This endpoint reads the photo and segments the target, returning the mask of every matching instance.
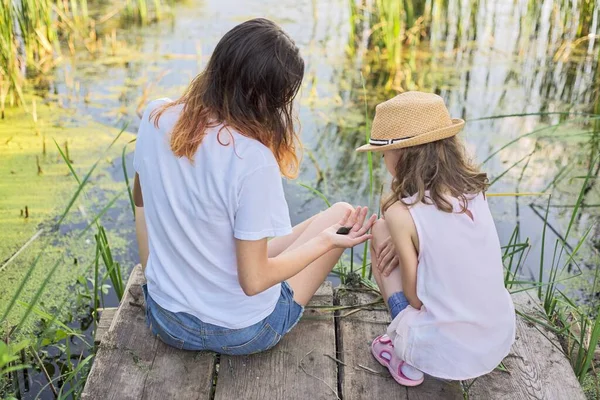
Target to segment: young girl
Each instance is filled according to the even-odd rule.
[[[373,228],[372,262],[375,279],[388,306],[393,320],[386,333],[372,341],[372,352],[376,359],[387,368],[398,383],[413,387],[423,382],[423,372],[439,378],[458,380],[474,378],[492,371],[509,352],[515,336],[515,313],[511,298],[503,283],[503,268],[500,244],[485,194],[488,184],[487,176],[467,159],[461,141],[455,136],[463,127],[464,121],[451,118],[440,96],[420,92],[407,92],[377,106],[370,143],[357,150],[383,152],[385,165],[393,178],[392,193],[383,205],[384,220],[377,221]]]
[[[294,42],[274,23],[265,19],[254,19],[236,26],[219,41],[204,72],[195,78],[183,96],[175,101],[163,99],[152,102],[143,114],[134,155],[136,220],[141,259],[146,268],[146,316],[152,332],[169,345],[186,350],[208,350],[229,354],[249,354],[270,349],[298,322],[306,305],[340,257],[344,249],[366,241],[375,216],[364,222],[368,209],[340,203],[292,228],[282,186],[281,174],[291,178],[297,171],[292,103],[303,78],[304,63]],[[351,229],[344,235],[335,233],[343,226]]]

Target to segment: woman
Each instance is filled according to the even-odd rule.
[[[194,79],[184,95],[176,101],[163,99],[152,102],[144,113],[139,130],[134,159],[136,173],[134,191],[141,259],[146,265],[147,320],[153,332],[169,345],[188,350],[210,350],[227,354],[249,354],[270,349],[298,322],[306,305],[330,272],[344,250],[370,239],[368,232],[376,217],[364,222],[368,209],[340,203],[292,228],[280,176],[295,177],[298,169],[292,104],[303,78],[304,63],[294,42],[274,23],[265,19],[255,19],[236,26],[220,40],[204,72]],[[347,235],[335,233],[343,226],[351,229]]]

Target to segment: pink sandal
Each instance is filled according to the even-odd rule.
[[[423,373],[411,366],[407,364],[396,355],[393,346],[391,339],[386,335],[380,335],[372,342],[371,351],[376,360],[382,365],[388,369],[391,375],[398,384],[405,386],[416,386],[421,384],[424,380]],[[414,379],[408,377],[404,374],[409,372],[410,370],[410,374]]]

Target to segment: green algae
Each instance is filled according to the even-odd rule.
[[[100,204],[123,189],[123,183],[116,181],[107,171],[114,159],[118,159],[122,148],[134,136],[125,132],[109,150],[105,152],[120,130],[93,121],[89,118],[64,110],[53,104],[29,97],[28,102],[38,103],[36,113],[28,113],[22,109],[8,109],[4,120],[0,121],[0,224],[0,315],[4,314],[6,308],[38,255],[42,254],[24,287],[19,300],[25,303],[31,301],[42,284],[48,280],[38,305],[49,311],[57,312],[74,291],[70,289],[80,276],[86,276],[94,259],[95,245],[92,231],[81,237],[77,231],[89,224]],[[58,231],[54,225],[77,189],[77,184],[55,145],[54,140],[67,154],[79,176],[84,175],[97,160],[101,161],[86,190],[94,195],[81,195]],[[14,307],[0,328],[0,332],[5,331],[19,322],[25,311],[25,307]],[[20,332],[30,332],[35,329],[37,318],[31,317]],[[43,232],[15,257],[13,257],[39,230]],[[127,241],[112,241],[121,249],[116,251],[126,252]],[[67,315],[70,307],[63,307],[62,313]],[[49,275],[57,261],[58,266],[53,274]]]

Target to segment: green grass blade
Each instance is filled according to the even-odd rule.
[[[548,222],[548,218],[549,206],[551,200],[551,196],[548,196],[547,207],[546,206],[545,216],[543,222],[543,226],[541,242],[540,259],[539,273],[538,278],[540,282],[543,282],[544,260],[545,250],[546,234]],[[538,291],[538,298],[542,299],[542,290],[541,285]]]
[[[514,117],[537,116],[562,115],[567,116],[571,115],[578,116],[586,116],[593,117],[598,115],[591,113],[567,112],[538,112],[536,113],[523,113],[507,114],[490,116],[482,117],[471,119],[466,120],[466,122],[482,121],[487,120],[500,119]]]
[[[523,161],[528,158],[532,156],[533,152],[527,155],[514,163],[507,169],[502,172],[501,174],[496,177],[490,182],[489,186],[491,186],[499,180],[511,170]]]
[[[126,150],[128,145],[136,141],[136,139],[133,139],[124,146],[122,152],[122,164],[123,174],[128,193],[129,198],[132,211],[135,220],[135,206],[131,187],[127,169],[126,160]]]
[[[599,158],[600,157],[596,157],[591,163],[590,161],[590,167],[587,175],[584,181],[574,208],[564,237],[564,241],[567,241],[568,238],[575,221],[578,211],[584,199],[588,185],[589,180],[593,175],[593,167],[596,163]]]
[[[44,291],[48,283],[55,272],[61,264],[63,260],[62,256],[56,262],[49,273],[44,280],[36,292],[26,311],[19,322],[13,330],[13,333],[18,331],[22,325],[27,319],[33,310],[33,308],[37,303],[39,299]]]
[[[76,180],[78,184],[81,184],[80,180],[70,161],[59,145],[53,137],[53,140],[61,156],[66,163],[71,173]]]
[[[7,308],[4,313],[0,318],[0,322],[6,321],[6,319],[24,288],[32,274],[37,266],[47,246],[46,244],[40,251],[38,255],[30,266],[26,274],[23,278],[17,290],[11,299]]]
[[[122,196],[126,189],[123,189],[114,196],[113,199],[104,206],[99,213],[97,213],[93,219],[82,231],[78,236],[78,238],[81,238],[93,225],[97,224],[97,223],[102,216],[111,208],[118,199]]]
[[[511,140],[490,154],[482,163],[482,165],[485,164],[498,153],[517,142],[526,137],[532,136],[544,131],[551,130],[553,134],[559,127],[564,125],[568,123],[573,123],[579,121],[583,121],[593,119],[600,119],[600,116],[595,116],[591,118],[581,118],[559,123],[552,125],[540,128],[527,133],[521,135]]]
[[[316,189],[306,184],[298,182],[297,184],[302,187],[303,187],[319,197],[326,203],[327,207],[331,207],[331,204],[327,198],[323,193]]]

